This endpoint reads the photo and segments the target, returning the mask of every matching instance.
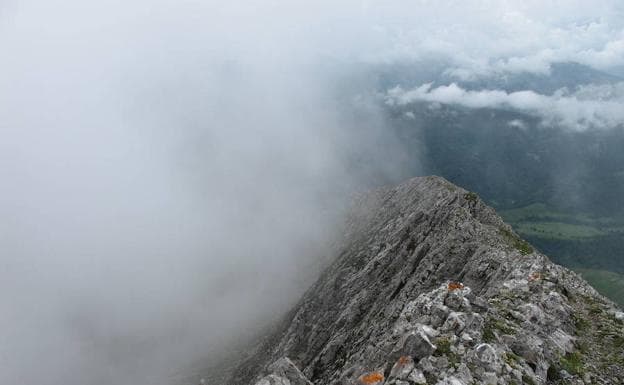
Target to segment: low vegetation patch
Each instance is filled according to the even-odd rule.
[[[434,356],[439,356],[446,355],[451,353],[451,343],[449,339],[444,337],[442,337],[435,340],[436,350],[434,353]]]
[[[523,255],[528,255],[533,253],[533,249],[529,243],[521,239],[510,231],[504,228],[499,228],[500,232],[511,245],[515,249],[519,251]]]
[[[589,322],[584,316],[576,314],[573,314],[573,318],[575,326],[577,332],[582,332],[586,330],[590,327],[590,323]]]
[[[503,356],[504,362],[513,368],[516,368],[520,359],[521,358],[512,352],[506,352]]]
[[[569,353],[562,357],[560,361],[561,367],[569,373],[572,374],[582,376],[585,372],[584,365],[582,361],[582,357],[581,353],[577,351],[578,352]]]
[[[469,192],[464,195],[464,199],[465,199],[470,202],[476,203],[478,200],[478,196],[476,193],[472,192]]]
[[[483,339],[484,341],[489,343],[496,342],[497,339],[493,329],[490,325],[486,325],[483,330]]]
[[[432,355],[439,357],[446,356],[451,366],[456,367],[461,363],[461,357],[457,354],[451,351],[451,343],[449,339],[445,337],[441,337],[435,340],[436,350]]]

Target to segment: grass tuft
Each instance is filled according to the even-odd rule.
[[[566,370],[567,372],[572,374],[581,376],[585,373],[585,369],[582,360],[582,356],[580,352],[574,352],[567,354],[561,358],[560,362],[562,368]]]

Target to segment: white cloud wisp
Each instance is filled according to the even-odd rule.
[[[410,90],[403,90],[400,86],[387,91],[386,102],[391,105],[406,105],[411,103],[422,102],[456,105],[472,109],[487,108],[516,110],[536,116],[542,119],[544,124],[551,125],[559,125],[576,130],[583,130],[591,128],[611,128],[624,124],[624,83],[609,85],[580,87],[577,91],[572,92],[562,89],[551,95],[540,94],[530,90],[511,92],[500,90],[466,90],[454,83],[449,85],[432,88],[432,84],[425,84]]]

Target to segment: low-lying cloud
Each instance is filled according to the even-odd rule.
[[[505,109],[523,112],[541,118],[546,125],[557,125],[577,130],[582,130],[590,128],[611,128],[624,124],[624,83],[598,86],[594,85],[584,86],[573,92],[562,89],[551,95],[540,94],[530,90],[511,92],[500,90],[466,90],[454,83],[433,88],[431,82],[409,90],[403,90],[400,86],[387,91],[386,102],[391,105],[407,105],[411,103],[422,102],[455,105],[473,109],[486,108]]]

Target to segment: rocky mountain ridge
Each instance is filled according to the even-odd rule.
[[[574,273],[553,263],[521,239],[487,206],[474,194],[437,177],[413,178],[397,187],[380,189],[357,197],[335,259],[273,334],[257,345],[237,367],[227,384],[279,385],[342,384],[346,385],[417,384],[457,385],[488,384],[494,385],[547,384],[624,384],[624,314]]]

